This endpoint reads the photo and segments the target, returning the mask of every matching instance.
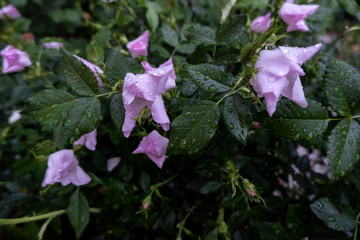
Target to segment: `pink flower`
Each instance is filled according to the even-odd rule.
[[[103,74],[103,70],[99,67],[76,55],[73,56],[75,57],[83,62],[94,74],[98,82],[98,86],[100,87],[104,86],[104,84],[101,79],[99,75],[99,74]]]
[[[147,56],[148,39],[149,31],[147,30],[140,36],[134,40],[129,42],[127,45],[127,47],[129,50],[133,58],[136,58],[140,56]]]
[[[26,68],[24,67],[30,66],[32,63],[28,54],[25,52],[13,47],[12,45],[9,45],[3,49],[0,53],[0,54],[3,58],[3,62],[2,64],[3,68],[2,70],[4,74],[11,73],[23,70]]]
[[[250,27],[251,31],[256,32],[254,33],[262,34],[267,30],[269,29],[271,21],[270,19],[271,15],[271,13],[268,13],[264,16],[260,16],[254,19],[252,22]]]
[[[44,47],[48,49],[51,48],[55,49],[59,49],[64,47],[63,43],[59,42],[46,42],[48,43],[44,43]]]
[[[9,123],[12,124],[19,120],[21,118],[21,114],[19,113],[22,111],[16,110],[15,111],[14,110],[8,120]]]
[[[41,186],[51,185],[59,181],[63,186],[67,185],[71,183],[77,186],[88,184],[92,180],[79,165],[78,161],[75,156],[72,150],[64,149],[51,154],[48,159],[48,167],[43,181]]]
[[[4,18],[4,15],[8,15],[6,16],[10,19],[16,19],[21,17],[21,15],[19,11],[18,11],[16,7],[11,4],[8,5],[0,9],[0,18]]]
[[[272,50],[262,50],[258,59],[255,64],[255,68],[258,69],[258,73],[256,74],[254,79],[251,79],[250,84],[254,86],[254,90],[257,92],[259,97],[265,97],[268,112],[271,117],[276,109],[276,105],[281,95],[285,96],[300,105],[301,107],[306,108],[307,104],[304,94],[302,85],[299,76],[304,76],[305,74],[301,66],[304,63],[309,59],[321,48],[322,44],[320,43],[306,48],[288,47],[282,47]]]
[[[87,134],[85,134],[78,139],[78,140],[73,143],[74,147],[76,145],[85,145],[88,150],[94,151],[96,148],[97,141],[96,139],[97,131],[95,128],[95,130]]]
[[[115,157],[113,158],[109,158],[111,159],[107,160],[107,168],[108,172],[110,172],[120,163],[121,157]]]
[[[171,88],[175,87],[175,72],[173,67],[172,58],[167,61],[156,69],[152,68],[147,62],[142,62],[143,68],[145,69],[145,73],[135,75],[131,73],[126,74],[123,87],[123,97],[124,107],[126,111],[124,123],[122,129],[125,137],[129,137],[130,134],[136,123],[135,119],[139,116],[140,111],[145,107],[148,107],[151,111],[154,121],[160,124],[165,131],[169,130],[170,121],[167,115],[163,100],[161,94]]]
[[[133,151],[133,154],[143,153],[147,155],[159,168],[162,168],[162,166],[167,157],[165,154],[169,141],[166,137],[162,137],[156,130],[153,130],[150,134],[142,139],[139,145],[135,151]]]
[[[304,20],[306,17],[312,14],[316,11],[319,6],[319,5],[312,4],[314,5],[302,5],[296,4],[289,2],[285,2],[282,6],[279,11],[279,15],[284,22],[288,24],[287,32],[296,31],[309,31],[309,29],[306,24]]]

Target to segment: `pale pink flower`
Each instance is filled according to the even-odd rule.
[[[121,157],[116,157],[112,158],[111,157],[108,161],[107,159],[107,171],[110,172],[120,163]]]
[[[12,124],[19,120],[21,118],[21,114],[19,113],[22,111],[16,110],[15,111],[14,110],[8,120],[9,123]]]
[[[129,42],[127,45],[127,47],[129,50],[133,58],[136,58],[140,56],[147,56],[148,52],[147,54],[148,41],[149,31],[147,30],[140,36],[134,40]]]
[[[51,185],[59,181],[63,186],[67,185],[71,183],[77,186],[88,184],[92,180],[86,173],[79,165],[78,161],[74,155],[73,150],[68,149],[64,149],[51,154],[48,159],[48,167],[43,181],[41,186]]]
[[[268,13],[264,16],[260,16],[254,19],[251,24],[250,27],[251,31],[256,32],[254,33],[262,34],[267,30],[269,29],[271,23],[270,16],[271,18],[271,13]]]
[[[0,9],[0,18],[4,18],[4,15],[8,15],[6,16],[10,19],[16,19],[21,17],[21,15],[20,13],[14,5],[10,4]]]
[[[266,104],[269,115],[272,116],[276,109],[276,105],[281,95],[290,99],[305,109],[308,105],[305,98],[302,85],[299,76],[304,76],[305,74],[301,66],[303,64],[315,54],[316,54],[323,44],[318,44],[306,48],[288,47],[282,47],[272,50],[262,50],[258,59],[254,67],[259,70],[254,79],[251,79],[250,83],[258,94],[259,97],[265,97]]]
[[[82,58],[77,56],[78,55],[74,55],[74,57],[75,57],[83,62],[94,74],[98,82],[98,86],[100,87],[104,86],[104,84],[101,79],[99,75],[99,74],[103,74],[104,73],[102,69],[94,64]]]
[[[46,42],[48,43],[44,43],[44,47],[47,49],[51,48],[55,49],[59,49],[64,47],[63,43],[59,42]]]
[[[139,74],[135,75],[131,73],[126,74],[123,87],[123,97],[124,107],[126,111],[124,123],[122,129],[125,137],[129,137],[130,134],[136,123],[135,119],[139,116],[141,110],[145,107],[151,110],[153,120],[161,125],[165,131],[169,130],[170,123],[161,94],[171,88],[175,87],[175,72],[173,66],[172,59],[169,60],[155,69],[151,67],[148,63],[144,62],[142,64],[145,70],[145,74]]]
[[[306,17],[312,14],[316,11],[319,6],[315,4],[311,5],[302,5],[296,4],[289,2],[285,2],[282,6],[279,11],[279,15],[284,22],[288,24],[287,32],[296,31],[309,31],[309,29],[304,20]]]
[[[3,49],[0,53],[0,54],[3,58],[3,62],[2,65],[3,69],[2,70],[4,74],[11,73],[23,70],[26,68],[24,67],[30,66],[32,63],[28,54],[27,53],[16,48],[11,45],[9,45]]]
[[[166,137],[161,136],[156,130],[153,130],[150,134],[142,139],[139,145],[136,150],[133,151],[133,154],[143,153],[147,155],[159,168],[162,168],[162,166],[167,157],[165,154],[169,141]]]
[[[85,145],[88,150],[95,151],[97,142],[96,138],[97,132],[96,128],[95,130],[87,134],[85,134],[78,139],[78,140],[73,143],[74,147],[76,145]]]

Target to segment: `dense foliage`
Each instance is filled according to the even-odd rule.
[[[85,0],[67,1],[14,0],[0,2],[3,8],[12,3],[20,13],[5,14],[0,10],[0,46],[3,64],[0,80],[0,239],[207,239],[357,239],[360,210],[360,121],[360,57],[359,31],[360,7],[355,0],[296,0],[295,4],[308,5],[304,23],[294,22],[284,9],[284,0],[117,0],[113,1]],[[59,152],[67,156],[67,167],[55,164]],[[146,44],[140,46],[129,44],[141,35]],[[143,77],[152,83],[138,88]],[[20,64],[11,69],[11,64],[19,60]]]

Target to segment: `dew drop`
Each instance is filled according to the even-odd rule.
[[[179,144],[182,149],[185,149],[186,147],[186,139],[183,139]]]

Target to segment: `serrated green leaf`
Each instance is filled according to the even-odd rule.
[[[152,32],[156,32],[156,30],[158,26],[159,22],[159,18],[157,12],[152,8],[148,8],[147,12],[146,13],[146,18],[150,27],[152,31]]]
[[[102,26],[98,32],[94,35],[93,34],[92,40],[94,44],[95,47],[105,48],[107,45],[110,39],[111,33],[111,28],[110,28],[106,26]]]
[[[311,15],[306,18],[306,23],[312,31],[313,32],[317,32],[322,34],[326,34],[326,29],[330,28],[333,25],[338,14],[339,9],[339,5],[337,0],[320,0],[315,3],[319,5],[319,7],[315,13]]]
[[[38,92],[29,100],[29,105],[27,108],[27,113],[41,123],[46,129],[52,129],[58,126],[65,129],[63,129],[62,133],[66,139],[74,135],[74,140],[75,140],[84,134],[90,132],[95,129],[100,116],[100,103],[97,98],[87,97],[78,99],[63,90],[55,89],[49,89]]]
[[[329,57],[326,71],[325,76],[325,84],[324,89],[330,105],[333,109],[335,111],[341,115],[346,117],[357,113],[360,109],[360,74],[355,68],[348,64],[342,61],[336,59],[332,57]]]
[[[220,115],[218,106],[215,102],[204,100],[206,101],[200,101],[187,109],[180,114],[177,118],[172,121],[170,129],[170,135],[169,146],[166,153],[170,155],[183,153],[184,154],[191,154],[196,153],[203,149],[214,135],[217,129]]]
[[[226,45],[230,45],[241,38],[243,38],[246,33],[246,23],[247,19],[246,15],[245,15],[239,14],[241,15],[233,15],[228,18],[227,19],[223,24],[221,24],[219,31],[216,37],[218,43]]]
[[[350,206],[341,203],[335,200],[326,198],[322,198],[309,205],[318,218],[325,222],[328,227],[338,231],[346,231],[354,229],[356,225],[355,215],[353,211]]]
[[[82,62],[66,51],[60,48],[63,58],[63,62],[64,76],[66,81],[70,88],[78,94],[84,96],[91,96],[95,95],[98,91],[98,83],[96,78],[93,72],[84,64]]]
[[[200,64],[196,65],[186,65],[186,69],[189,74],[190,79],[199,87],[208,92],[217,93],[225,92],[230,90],[230,87],[232,83],[233,77],[230,75],[226,74],[223,68],[215,65],[207,64]]]
[[[123,106],[122,94],[118,93],[120,94],[115,94],[112,98],[110,105],[110,114],[113,122],[117,129],[121,130],[124,121],[125,115],[125,110]]]
[[[161,32],[163,37],[164,42],[174,47],[178,45],[179,41],[179,36],[177,32],[172,28],[168,25],[164,23],[163,23],[161,28]]]
[[[244,104],[241,100],[240,95],[234,95],[234,96],[226,98],[224,101],[223,117],[227,128],[234,136],[244,144],[246,144],[247,137],[252,123],[252,115],[249,107]]]
[[[67,209],[67,213],[71,224],[75,230],[77,239],[80,239],[82,233],[86,227],[89,222],[90,218],[90,214],[89,205],[84,195],[77,189],[71,196],[69,205]]]
[[[239,55],[241,51],[230,47],[220,47],[216,52],[214,63],[217,65],[227,65],[238,62]]]
[[[185,31],[185,34],[189,39],[191,41],[194,43],[199,44],[197,45],[204,44],[205,46],[209,45],[213,45],[216,44],[215,32],[209,27],[200,25],[201,24],[194,24]]]
[[[335,177],[340,175],[341,176],[345,175],[348,171],[350,171],[358,159],[358,153],[360,146],[360,125],[356,121],[348,119],[343,119],[333,130],[329,138],[328,149],[327,155],[328,155],[331,171],[333,176]]]
[[[114,85],[119,81],[124,80],[126,73],[130,72],[127,59],[123,56],[119,50],[120,49],[116,49],[112,51],[110,55],[106,60],[105,65],[106,63],[106,79],[109,84]]]
[[[321,134],[327,129],[328,121],[328,117],[327,110],[319,103],[315,101],[307,99],[308,104],[307,108],[303,108],[289,99],[284,99],[278,102],[276,111],[272,117],[270,117],[266,114],[259,120],[263,126],[270,129],[275,133],[281,136],[297,139],[302,138],[312,139],[312,138]]]

